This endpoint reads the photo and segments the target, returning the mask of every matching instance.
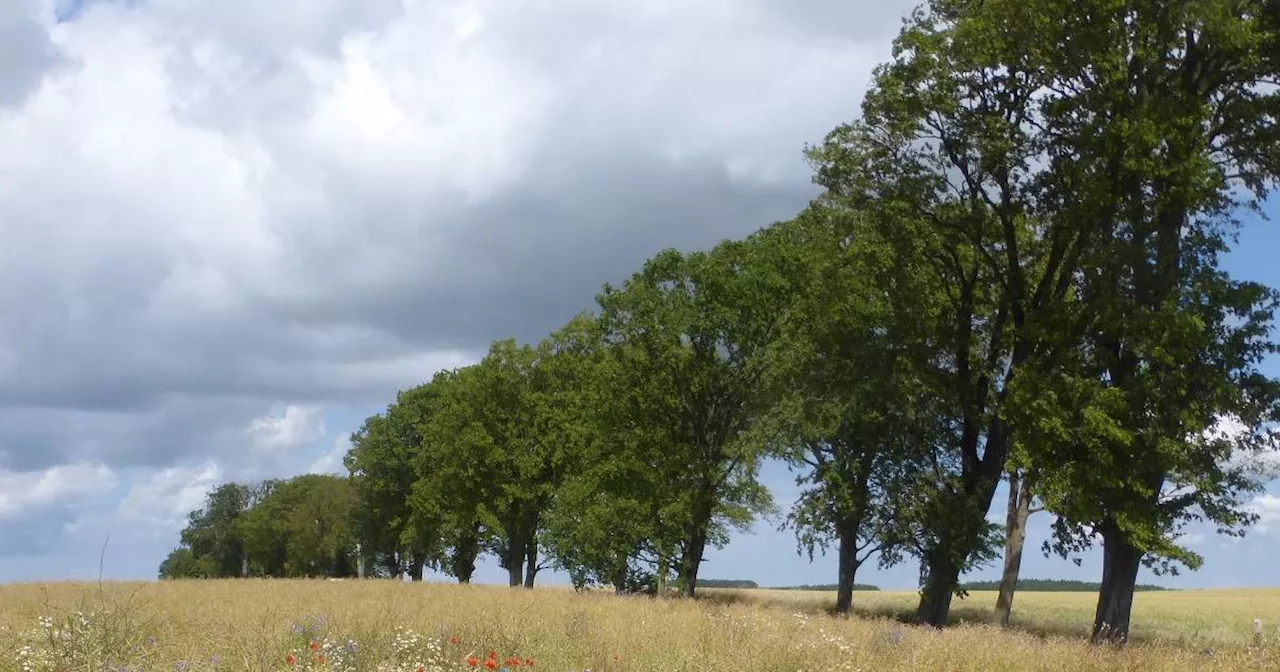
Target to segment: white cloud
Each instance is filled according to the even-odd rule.
[[[317,474],[332,474],[347,475],[347,470],[343,461],[346,454],[350,449],[352,444],[348,435],[344,434],[335,438],[332,448],[314,461],[307,470],[308,473]]]
[[[1237,447],[1227,461],[1227,466],[1246,469],[1264,480],[1269,481],[1280,477],[1280,442],[1276,441],[1278,435],[1259,434],[1264,439],[1271,438],[1270,444],[1264,443],[1257,449],[1252,449]],[[1251,429],[1236,416],[1223,416],[1203,434],[1207,440],[1237,440],[1248,438]]]
[[[321,408],[311,406],[285,405],[279,412],[254,419],[248,429],[254,449],[268,451],[287,451],[317,439],[325,434]]]
[[[1246,508],[1259,516],[1254,528],[1259,534],[1268,534],[1271,524],[1280,523],[1280,496],[1269,493],[1255,497]]]
[[[222,479],[222,469],[212,461],[198,465],[166,468],[152,473],[134,484],[117,509],[117,515],[124,520],[141,522],[176,530],[182,527],[189,512],[202,508],[206,496]]]
[[[0,470],[0,520],[14,520],[34,510],[61,504],[69,504],[96,496],[114,489],[118,482],[116,474],[108,467],[101,464],[76,463],[54,467],[36,472],[16,472]]]
[[[1187,547],[1191,547],[1203,545],[1207,538],[1203,533],[1196,533],[1187,533],[1179,536],[1174,539],[1174,542]]]

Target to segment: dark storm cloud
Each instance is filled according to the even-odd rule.
[[[383,404],[398,389],[475,357],[496,337],[536,341],[585,308],[605,282],[620,282],[662,248],[701,249],[791,216],[815,193],[800,150],[855,113],[872,64],[888,54],[888,40],[906,5],[800,2],[701,3],[568,1],[561,3],[274,3],[258,23],[236,2],[199,5],[163,0],[146,4],[94,3],[63,27],[60,44],[78,66],[53,69],[42,102],[0,120],[0,173],[15,178],[0,194],[0,311],[0,469],[39,469],[84,458],[118,466],[161,466],[204,456],[222,461],[245,450],[244,429],[276,404]]]

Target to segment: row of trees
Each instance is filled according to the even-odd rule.
[[[354,522],[358,504],[356,491],[347,477],[308,474],[283,481],[271,480],[256,484],[227,483],[207,494],[204,507],[191,513],[181,535],[181,544],[161,563],[159,578],[208,578],[262,576],[347,576],[356,574],[359,562],[358,543]]]
[[[1041,509],[1053,516],[1053,538],[1044,550],[1071,557],[1098,543],[1104,558],[1094,630],[1096,641],[1124,641],[1139,568],[1197,567],[1202,559],[1177,541],[1184,524],[1202,521],[1237,535],[1254,519],[1244,503],[1266,480],[1249,457],[1271,446],[1280,386],[1257,367],[1276,346],[1268,339],[1278,295],[1271,288],[1232,278],[1218,263],[1239,226],[1234,213],[1262,202],[1280,174],[1280,5],[1274,0],[931,0],[906,21],[889,62],[877,69],[859,121],[841,126],[807,151],[823,193],[797,216],[702,253],[661,252],[620,287],[605,286],[597,305],[536,346],[499,340],[479,364],[445,372],[408,391],[355,433],[347,462],[357,500],[354,535],[372,562],[419,576],[428,565],[468,582],[480,553],[497,555],[514,585],[531,585],[542,567],[562,567],[579,583],[676,585],[694,595],[705,551],[774,506],[755,474],[766,456],[788,461],[804,490],[786,519],[805,552],[834,548],[838,562],[838,609],[848,611],[858,568],[873,558],[885,566],[915,557],[921,565],[920,622],[943,626],[962,573],[1005,555],[1001,619],[1010,611],[1028,515]],[[1001,480],[1011,484],[1004,530],[986,518]]]

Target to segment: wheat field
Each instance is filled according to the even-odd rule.
[[[203,672],[213,670],[303,670],[405,672],[528,668],[580,672],[731,670],[793,671],[840,670],[1022,671],[1043,670],[1280,670],[1280,590],[1203,591],[1140,593],[1136,601],[1132,644],[1123,651],[1091,647],[1084,642],[1095,596],[1087,593],[1022,593],[1015,600],[1015,627],[1005,632],[984,624],[995,596],[976,592],[955,607],[957,625],[942,632],[900,624],[891,615],[910,608],[915,596],[909,592],[858,592],[859,618],[837,619],[825,615],[835,596],[811,591],[709,590],[699,601],[621,597],[605,592],[578,594],[563,588],[518,589],[379,581],[230,580],[151,583],[69,583],[0,585],[0,670],[76,672],[82,670]],[[1261,644],[1255,641],[1253,619],[1266,624]]]

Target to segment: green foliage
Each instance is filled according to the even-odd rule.
[[[795,529],[800,547],[812,559],[816,550],[825,551],[833,540],[839,542],[841,562],[853,572],[874,553],[879,555],[882,566],[896,563],[908,541],[907,513],[931,461],[938,417],[913,365],[915,321],[905,323],[869,271],[882,265],[890,251],[877,243],[861,213],[815,207],[757,237],[755,241],[792,274],[792,293],[777,336],[770,345],[766,384],[771,391],[773,404],[767,419],[773,451],[798,470],[796,485],[805,486],[787,520]]]
[[[253,493],[250,487],[234,483],[229,483],[218,487],[208,494],[203,508],[189,514],[187,527],[182,531],[181,540],[183,546],[189,549],[192,556],[200,559],[204,575],[211,576],[235,576],[240,575],[245,552],[243,538],[239,533],[237,526],[240,517],[250,509],[253,503]]]
[[[173,550],[160,565],[158,573],[158,579],[182,579],[211,578],[217,576],[217,572],[213,570],[208,561],[198,558],[189,547],[180,547]]]
[[[1255,444],[1274,397],[1252,367],[1264,350],[1259,327],[1270,322],[1269,298],[1257,288],[1231,285],[1216,268],[1233,208],[1254,204],[1274,181],[1278,160],[1274,5],[1230,0],[1086,2],[934,0],[911,16],[895,43],[893,61],[878,69],[859,122],[840,127],[812,152],[827,207],[868,212],[881,237],[917,271],[937,278],[939,294],[894,294],[919,315],[939,353],[930,363],[940,375],[927,386],[948,404],[957,441],[947,468],[954,478],[940,480],[922,528],[929,579],[920,615],[931,622],[945,622],[944,589],[954,586],[957,572],[982,556],[983,517],[1010,456],[1033,476],[1063,520],[1068,538],[1090,523],[1149,557],[1193,560],[1168,542],[1179,521],[1203,515],[1228,530],[1246,521],[1237,506],[1246,481],[1218,467],[1224,451],[1196,438],[1224,414],[1242,417]],[[1165,485],[1173,492],[1192,487],[1200,496],[1174,495],[1172,509],[1159,502]],[[1111,511],[1092,517],[1094,501]],[[1068,465],[1091,465],[1085,476]]]
[[[243,517],[240,524],[252,573],[270,576],[349,576],[354,574],[355,564],[354,556],[356,495],[349,478],[326,475],[307,474],[276,484],[272,491]]]
[[[439,539],[434,529],[416,524],[408,502],[418,476],[415,465],[423,448],[423,427],[430,417],[436,390],[429,383],[400,392],[384,413],[370,417],[351,437],[352,447],[344,458],[344,463],[351,474],[353,486],[360,501],[354,522],[364,555],[396,576],[412,565],[440,557]]]
[[[348,478],[308,474],[281,482],[269,481],[253,486],[229,482],[215,489],[208,495],[205,508],[190,514],[190,524],[182,532],[183,544],[165,559],[158,571],[161,579],[230,577],[247,575],[286,576],[347,576],[355,573],[353,550],[355,535],[354,523],[358,498]]]
[[[642,478],[652,524],[659,532],[657,554],[664,557],[679,553],[678,575],[686,593],[693,593],[706,544],[723,545],[728,527],[747,528],[756,514],[771,509],[771,497],[755,478],[763,445],[751,429],[768,402],[760,384],[766,368],[766,350],[777,331],[781,309],[786,306],[788,281],[759,246],[741,242],[724,242],[710,252],[685,255],[670,249],[652,258],[618,290],[607,285],[599,297],[601,329],[612,358],[602,377],[605,427],[611,442],[619,442],[633,459],[633,476]]]

